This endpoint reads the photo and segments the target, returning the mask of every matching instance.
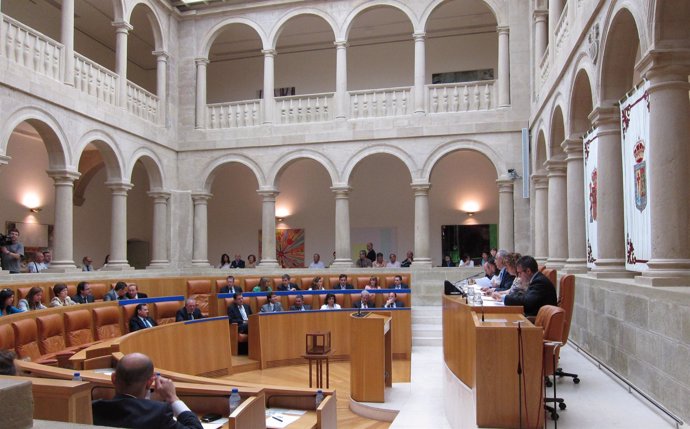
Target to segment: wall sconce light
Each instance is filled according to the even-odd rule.
[[[29,210],[31,213],[35,213],[35,214],[40,212],[41,210],[42,212],[42,208],[38,207],[33,207],[35,208],[29,208]]]
[[[279,223],[282,223],[284,220],[284,218],[282,217],[276,217],[276,221]]]
[[[469,216],[467,217],[473,217],[475,214],[475,212],[467,212],[465,213]]]

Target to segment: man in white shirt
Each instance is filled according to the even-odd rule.
[[[389,261],[386,265],[387,268],[400,268],[401,266],[400,262],[398,261],[397,260],[397,256],[394,252],[389,255]]]
[[[93,267],[92,266],[92,258],[88,257],[90,256],[85,256],[82,261],[83,262],[82,271],[85,272],[89,272],[94,271]]]
[[[325,268],[325,267],[324,263],[320,260],[320,255],[316,252],[313,256],[313,261],[309,266],[310,269],[321,269]]]
[[[36,252],[33,256],[33,261],[27,265],[28,271],[31,273],[38,273],[48,268],[44,262],[44,255],[40,252]]]

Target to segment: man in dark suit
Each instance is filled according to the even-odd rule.
[[[515,276],[511,275],[507,270],[506,263],[506,259],[508,255],[507,251],[503,249],[498,250],[495,260],[496,265],[499,270],[499,279],[496,284],[495,291],[498,292],[509,290],[512,286]]]
[[[535,259],[530,256],[523,256],[517,262],[517,273],[523,284],[529,284],[528,288],[526,292],[518,292],[507,295],[504,301],[505,305],[522,305],[526,316],[536,316],[540,308],[545,305],[557,305],[557,299],[556,290],[554,286],[548,278],[538,271],[538,265]]]
[[[301,295],[297,295],[295,298],[294,304],[290,307],[289,311],[307,311],[312,309],[310,305],[302,303],[304,302],[304,297]]]
[[[73,301],[79,304],[94,303],[94,298],[91,289],[88,283],[83,281],[78,283],[76,291],[76,295],[73,297]]]
[[[372,299],[372,301],[370,301],[371,294],[366,290],[365,290],[361,292],[361,297],[360,301],[354,302],[353,305],[354,308],[363,309],[375,308],[375,304]]]
[[[238,332],[244,334],[248,333],[248,316],[252,314],[251,308],[246,304],[243,303],[243,297],[242,293],[234,293],[234,302],[228,306],[227,312],[228,314],[230,324],[234,323],[238,323]]]
[[[241,259],[241,255],[239,254],[235,254],[235,259],[231,262],[230,267],[231,268],[245,268],[245,261]]]
[[[234,276],[231,275],[227,277],[225,286],[221,287],[219,293],[242,293],[243,289],[239,286],[235,285],[235,280]]]
[[[148,298],[147,294],[146,294],[142,292],[138,292],[138,286],[133,283],[128,285],[127,291],[126,295],[127,299],[137,299]]]
[[[196,299],[190,298],[186,300],[184,307],[177,311],[176,316],[176,322],[191,320],[196,320],[204,318],[201,312],[197,307]]]
[[[300,288],[297,284],[290,282],[291,278],[289,274],[284,274],[282,277],[282,281],[278,288],[279,291],[291,291],[300,290]]]
[[[339,283],[332,288],[335,289],[339,289],[343,290],[348,289],[354,289],[352,285],[347,282],[347,275],[343,274],[340,274],[339,279]]]
[[[130,319],[129,326],[130,332],[157,326],[156,322],[152,318],[148,317],[149,310],[147,304],[137,304],[136,309],[136,314]]]
[[[394,275],[394,282],[392,286],[391,284],[391,289],[406,289],[410,287],[406,284],[402,283],[402,278],[400,275],[396,275],[395,277]]]
[[[366,246],[367,248],[366,256],[372,263],[376,260],[377,254],[377,253],[373,248],[373,244],[372,242],[368,242]]]
[[[402,302],[397,299],[397,294],[394,292],[389,292],[387,300],[384,305],[384,308],[399,308],[404,307],[404,303]]]
[[[126,428],[202,429],[202,426],[195,414],[177,397],[174,383],[168,379],[154,375],[154,369],[152,361],[145,355],[138,353],[125,355],[118,363],[115,372],[110,376],[116,392],[115,398],[107,400],[97,400],[92,403],[93,425]],[[145,395],[151,388],[155,388],[154,398],[160,400],[153,400],[145,399]]]

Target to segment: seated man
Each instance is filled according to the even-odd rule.
[[[44,256],[42,252],[35,252],[32,257],[32,261],[27,264],[27,268],[29,273],[38,273],[48,268],[44,262]]]
[[[190,298],[185,301],[185,306],[178,310],[176,314],[176,322],[201,319],[203,318],[201,311],[197,307],[196,299]]]
[[[106,301],[110,301],[126,299],[127,285],[124,281],[118,281],[115,285],[113,289],[112,289],[105,295],[104,300]]]
[[[401,267],[401,263],[397,260],[397,256],[394,252],[389,255],[389,261],[386,265],[387,268],[399,268]]]
[[[348,289],[353,289],[353,287],[351,284],[347,283],[347,275],[343,274],[340,274],[339,279],[339,283],[332,288],[335,289],[339,289],[343,290]]]
[[[280,301],[280,296],[276,295],[269,291],[266,296],[267,296],[267,303],[262,305],[260,312],[264,313],[277,312],[283,311],[282,305]]]
[[[239,254],[235,254],[235,259],[231,262],[230,267],[231,268],[245,268],[245,261],[241,259],[241,255]]]
[[[375,304],[374,303],[369,301],[370,297],[371,294],[366,290],[365,290],[361,292],[361,297],[360,301],[354,302],[353,305],[354,308],[359,308],[364,309],[371,308],[375,308]]]
[[[243,289],[239,286],[235,285],[235,280],[234,276],[231,275],[227,277],[225,286],[221,287],[219,293],[242,293]]]
[[[391,289],[406,289],[410,287],[406,284],[402,283],[402,278],[399,274],[394,277],[394,282],[392,286],[391,285]]]
[[[252,314],[250,306],[246,304],[243,304],[243,297],[242,293],[234,293],[234,302],[228,306],[227,312],[228,314],[230,324],[234,323],[238,323],[238,332],[244,334],[248,333],[248,316]]]
[[[405,306],[403,302],[402,302],[397,299],[397,294],[394,292],[389,292],[387,300],[384,305],[384,308],[398,308],[403,307]]]
[[[382,268],[386,267],[386,263],[383,258],[383,253],[379,252],[376,254],[376,258],[372,265],[375,268]]]
[[[127,299],[139,299],[148,298],[147,294],[138,292],[138,286],[135,284],[129,284],[127,288]]]
[[[93,425],[126,428],[159,428],[182,429],[190,428],[201,429],[202,426],[195,414],[177,397],[174,383],[168,379],[154,375],[154,369],[152,361],[145,355],[138,353],[133,353],[125,356],[118,362],[115,372],[110,376],[116,393],[114,398],[109,400],[97,400],[92,403]],[[160,400],[153,400],[145,399],[146,394],[152,388],[156,389],[153,397]]]
[[[283,291],[291,291],[300,290],[300,288],[297,284],[290,282],[291,278],[289,274],[284,274],[282,277],[282,281],[280,285],[278,286],[278,290]]]
[[[506,291],[510,289],[516,276],[511,275],[508,271],[506,265],[506,260],[508,256],[508,252],[504,249],[500,249],[497,253],[495,260],[497,269],[499,270],[499,275],[495,282],[493,282],[494,286],[496,292]]]
[[[310,305],[306,304],[304,304],[304,297],[301,295],[297,295],[295,298],[294,304],[290,307],[289,311],[307,311],[312,309]]]
[[[403,260],[400,266],[403,267],[409,267],[412,265],[413,261],[413,253],[412,251],[408,251],[406,255],[407,256],[405,260]]]
[[[313,261],[309,266],[310,269],[321,269],[325,268],[325,267],[324,263],[320,260],[320,255],[316,252],[313,256]]]
[[[89,272],[94,271],[94,269],[92,265],[92,260],[93,259],[88,256],[84,256],[82,262],[83,262],[82,269],[83,272]]]
[[[76,295],[73,297],[73,301],[79,304],[94,303],[94,298],[91,289],[88,283],[83,281],[78,283],[76,291]]]
[[[136,313],[130,320],[129,324],[129,328],[130,332],[157,326],[156,322],[148,316],[149,312],[147,304],[137,304],[136,309]]]
[[[372,267],[372,262],[371,260],[367,258],[367,255],[366,251],[362,250],[359,253],[359,258],[356,262],[355,264],[357,268],[368,268]]]
[[[505,305],[520,305],[524,307],[524,312],[526,316],[536,316],[540,308],[545,305],[557,305],[557,297],[556,290],[551,281],[538,270],[538,265],[535,259],[530,256],[522,256],[517,262],[517,275],[520,277],[522,284],[529,284],[525,293],[521,291],[507,295],[504,300]]]

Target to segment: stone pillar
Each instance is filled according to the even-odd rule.
[[[167,238],[168,224],[168,201],[170,197],[171,193],[159,190],[149,191],[148,194],[153,200],[152,252],[152,259],[148,268],[163,268],[169,265]]]
[[[413,34],[414,42],[414,98],[415,114],[425,114],[425,86],[426,80],[425,41],[425,33],[421,32],[416,32]]]
[[[566,273],[579,273],[587,271],[586,260],[586,246],[584,190],[583,148],[581,139],[566,139],[561,145],[566,155],[567,208],[568,252],[565,268]]]
[[[546,51],[547,45],[548,44],[547,21],[548,12],[544,10],[535,10],[533,14],[534,23],[535,23],[534,29],[535,33],[535,69],[538,69],[541,61]]]
[[[336,105],[336,119],[344,120],[348,117],[349,97],[347,89],[347,41],[335,41],[336,51],[336,91],[335,95]]]
[[[206,58],[195,58],[196,70],[196,113],[195,128],[198,129],[206,128],[205,118],[206,116],[207,93],[206,76],[207,66],[210,61]]]
[[[110,254],[109,263],[101,269],[105,270],[128,270],[133,269],[129,264],[127,258],[127,195],[129,190],[133,187],[131,183],[125,182],[106,182],[106,186],[110,188],[112,193],[111,214],[111,233]]]
[[[498,234],[499,232],[498,242],[499,248],[506,249],[513,252],[515,248],[514,243],[514,180],[505,177],[497,179],[499,195],[499,217]]]
[[[167,115],[167,62],[170,55],[164,51],[155,51],[151,53],[156,56],[157,62],[157,96],[159,100],[158,107],[158,114],[159,124],[166,127]]]
[[[197,192],[192,194],[194,210],[193,227],[193,246],[192,265],[199,267],[209,267],[210,265],[207,258],[208,246],[207,244],[208,234],[207,210],[208,200],[213,197],[211,193]]]
[[[541,264],[546,263],[548,252],[548,237],[547,233],[548,229],[548,182],[545,174],[541,172],[532,175],[533,186],[535,190],[534,229],[534,258]]]
[[[555,30],[559,20],[562,14],[564,5],[564,0],[548,0],[548,38],[550,49],[553,49],[554,43],[550,43],[555,40]]]
[[[648,206],[651,211],[651,258],[647,264],[649,268],[637,281],[646,284],[657,286],[687,285],[690,275],[690,247],[688,218],[690,214],[690,207],[687,188],[690,177],[688,170],[690,135],[690,109],[688,76],[690,72],[690,55],[671,52],[651,52],[641,62],[643,71],[650,84],[648,92],[650,105],[648,154],[647,158],[648,174],[649,202]]]
[[[277,268],[279,265],[276,256],[276,230],[275,207],[275,202],[279,192],[274,188],[267,188],[256,191],[263,198],[262,209],[262,251],[261,260],[258,267],[263,268]]]
[[[335,194],[335,247],[336,257],[331,266],[336,266],[344,268],[353,267],[353,262],[351,256],[350,225],[349,198],[349,194],[352,188],[346,185],[339,185],[331,187],[331,191]]]
[[[64,272],[76,270],[73,253],[73,195],[74,181],[81,175],[77,172],[66,170],[49,170],[48,175],[54,180],[55,198],[54,239],[53,258],[50,268],[50,272]]]
[[[115,72],[118,76],[119,88],[119,105],[122,107],[127,108],[127,66],[128,32],[132,30],[133,28],[130,24],[122,20],[111,23],[116,29],[116,55]]]
[[[10,159],[10,157],[4,155],[0,155],[0,169],[1,171],[2,167],[8,163]],[[10,275],[8,270],[2,270],[0,266],[0,276],[6,276]],[[2,14],[0,10],[0,19],[2,16]],[[3,50],[1,49],[0,49],[1,52]],[[1,54],[0,54],[1,57],[3,55]]]
[[[412,188],[414,192],[415,199],[414,230],[414,259],[412,265],[416,267],[426,267],[430,268],[433,264],[429,254],[430,233],[429,206],[428,196],[431,185],[430,183],[412,183]]]
[[[548,185],[548,258],[546,264],[548,268],[562,269],[568,256],[567,223],[568,214],[567,209],[566,165],[564,160],[556,159],[552,159],[546,162]]]
[[[63,44],[64,64],[64,75],[63,82],[68,85],[74,86],[74,0],[63,0],[61,10],[61,43]]]
[[[498,107],[506,107],[510,105],[510,54],[509,31],[509,27],[497,27],[498,35]]]
[[[276,51],[272,49],[262,50],[262,54],[264,55],[264,86],[263,91],[264,113],[264,118],[263,122],[266,124],[273,122],[273,116],[275,100],[274,95],[274,58],[276,54]],[[275,218],[272,223],[275,227]]]
[[[599,277],[615,277],[628,276],[625,270],[624,262],[625,254],[622,166],[619,107],[596,107],[590,115],[590,120],[598,129],[597,202],[597,235],[598,257],[590,274]],[[613,106],[614,102],[610,101],[601,104]]]

